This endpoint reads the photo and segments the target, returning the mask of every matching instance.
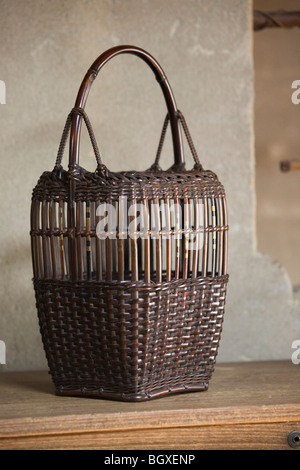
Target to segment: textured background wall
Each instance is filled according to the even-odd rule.
[[[227,189],[230,215],[230,281],[225,322],[219,360],[240,360],[290,357],[290,348],[298,327],[293,302],[291,284],[284,270],[275,262],[256,251],[255,218],[255,193],[253,139],[253,84],[251,4],[244,0],[190,0],[186,3],[179,0],[51,0],[1,0],[0,35],[1,79],[7,83],[7,104],[0,107],[1,158],[1,261],[0,282],[1,296],[0,337],[7,345],[7,370],[46,367],[39,333],[33,294],[29,237],[29,211],[31,190],[42,171],[53,167],[59,140],[67,113],[72,108],[78,88],[87,68],[103,50],[121,43],[131,43],[144,48],[154,55],[166,71],[180,108],[186,116],[204,167],[216,171]],[[153,160],[165,111],[162,95],[151,71],[137,58],[123,56],[108,64],[98,78],[90,94],[87,111],[93,123],[105,161],[113,169],[146,169]],[[87,138],[83,138],[81,164],[91,169],[94,164]],[[172,162],[170,143],[164,150],[165,168]]]
[[[300,285],[300,251],[299,247],[300,231],[300,172],[292,172],[285,174],[280,171],[280,160],[299,159],[300,139],[299,127],[300,105],[293,104],[291,100],[292,90],[291,85],[294,80],[299,80],[300,74],[299,60],[300,54],[300,29],[269,28],[254,34],[255,95],[255,145],[257,168],[256,174],[257,202],[257,225],[258,249],[276,258],[286,267],[294,285]],[[279,11],[283,6],[282,0],[255,0],[253,8],[265,11]],[[284,0],[284,9],[290,11],[299,10],[299,0]]]

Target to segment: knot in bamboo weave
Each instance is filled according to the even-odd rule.
[[[31,235],[34,284],[41,333],[51,375],[58,395],[92,396],[127,401],[140,401],[177,392],[206,390],[215,364],[222,328],[228,278],[227,265],[228,227],[225,190],[214,172],[204,170],[200,163],[184,117],[177,107],[169,84],[159,64],[147,52],[133,46],[120,46],[104,52],[90,68],[83,81],[74,107],[67,118],[54,169],[43,173],[33,191],[31,209]],[[126,52],[137,55],[151,67],[162,89],[168,109],[157,151],[155,162],[150,169],[143,172],[132,171],[112,172],[103,164],[91,124],[83,108],[91,84],[104,64],[115,55]],[[79,138],[81,121],[87,126],[97,163],[96,171],[90,173],[79,165]],[[160,170],[159,159],[169,123],[171,127],[175,163],[168,171]],[[180,127],[182,128],[195,162],[194,169],[185,170]],[[69,169],[65,170],[62,165],[62,156],[70,133]]]

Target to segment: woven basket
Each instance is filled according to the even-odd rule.
[[[31,211],[31,234],[34,281],[40,328],[50,371],[57,394],[100,397],[128,401],[140,401],[172,393],[206,390],[214,367],[221,334],[228,278],[227,269],[227,241],[228,231],[226,201],[224,189],[213,172],[203,170],[192,142],[184,117],[177,108],[168,80],[157,61],[144,50],[131,46],[120,46],[108,50],[99,57],[88,71],[81,85],[74,108],[68,116],[53,171],[43,173],[33,191]],[[110,172],[102,162],[92,128],[84,109],[91,84],[104,64],[113,57],[122,53],[136,54],[151,67],[162,89],[168,109],[154,165],[145,172]],[[97,168],[93,174],[79,166],[79,138],[82,121],[86,124],[97,161]],[[160,154],[169,121],[172,134],[175,163],[168,171],[162,171],[159,166]],[[181,129],[182,127],[195,161],[194,169],[186,170],[184,163]],[[69,169],[65,171],[60,163],[70,133]]]

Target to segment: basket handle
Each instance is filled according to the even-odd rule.
[[[178,118],[181,124],[188,144],[195,163],[194,169],[203,170],[203,168],[200,163],[198,155],[195,147],[185,119],[182,113],[178,110],[177,112]],[[168,126],[170,119],[168,113],[164,121],[164,122],[159,143],[154,164],[149,168],[153,171],[161,171],[159,164],[160,159],[163,146]]]
[[[135,55],[139,57],[147,63],[154,73],[156,78],[160,85],[165,98],[166,103],[170,120],[172,135],[175,162],[173,166],[174,169],[183,169],[185,164],[184,160],[182,140],[181,136],[178,116],[178,112],[174,96],[167,78],[163,70],[156,60],[146,51],[134,46],[124,45],[111,48],[99,56],[89,69],[86,74],[79,89],[75,104],[75,108],[84,110],[90,89],[93,82],[101,69],[109,60],[118,55],[123,53],[127,53]],[[79,145],[81,125],[82,118],[82,114],[74,114],[72,118],[70,141],[69,167],[72,171],[79,163]]]

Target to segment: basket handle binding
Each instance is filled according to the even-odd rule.
[[[93,148],[97,164],[98,169],[105,166],[102,163],[102,162],[99,150],[95,136],[93,131],[92,126],[87,115],[83,109],[79,108],[73,108],[69,114],[67,118],[61,139],[54,168],[54,171],[59,171],[61,168],[62,161],[65,148],[72,122],[73,116],[78,115],[82,116],[86,125],[89,135]]]
[[[181,124],[192,155],[195,162],[194,168],[200,170],[204,170],[201,164],[195,147],[183,114],[178,110],[177,112],[178,118]],[[163,146],[168,126],[170,119],[168,114],[165,118],[158,147],[154,164],[150,167],[152,171],[157,171],[161,170],[159,164],[161,153]]]
[[[63,131],[60,143],[54,168],[54,171],[60,171],[63,156],[72,121],[74,115],[82,116],[87,128],[94,152],[97,163],[97,170],[102,173],[103,176],[108,176],[108,169],[103,165],[96,139],[91,124],[87,115],[83,109],[79,108],[73,108],[69,114]],[[183,114],[178,109],[177,114],[183,129],[190,149],[195,162],[194,168],[197,169],[203,170],[202,166],[200,163],[197,152],[195,148],[187,125]],[[149,168],[153,171],[161,171],[159,164],[161,154],[169,122],[170,120],[168,113],[165,118],[158,147],[154,164]],[[74,178],[75,169],[74,167],[72,174]]]

